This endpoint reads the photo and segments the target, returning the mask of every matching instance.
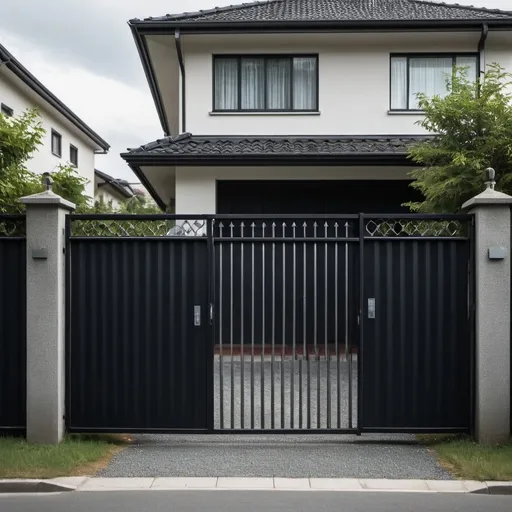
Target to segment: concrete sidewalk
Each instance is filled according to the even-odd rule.
[[[512,494],[512,482],[443,481],[429,480],[354,479],[336,479],[314,478],[295,479],[285,478],[232,478],[228,477],[200,478],[136,478],[65,477],[43,481],[55,487],[54,492],[63,492],[73,490],[82,492],[105,491],[178,490],[227,490],[245,491],[249,490],[276,491],[328,491],[373,492],[468,493],[489,494]],[[9,491],[9,485],[18,485],[23,482],[39,485],[41,481],[0,480],[0,493],[21,491]]]

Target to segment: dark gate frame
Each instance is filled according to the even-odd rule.
[[[468,323],[470,354],[470,416],[467,429],[447,427],[428,429],[380,429],[379,432],[459,432],[473,432],[474,404],[474,300],[474,216],[470,215],[367,214],[355,215],[221,215],[176,215],[172,214],[152,215],[100,214],[68,215],[66,221],[66,407],[66,411],[70,410],[71,391],[69,386],[71,373],[70,355],[72,343],[71,320],[71,263],[70,240],[73,236],[72,231],[72,221],[106,221],[122,223],[132,221],[159,221],[200,220],[206,223],[207,250],[209,262],[207,272],[207,291],[210,307],[208,327],[209,350],[207,356],[208,386],[207,384],[208,422],[207,429],[199,433],[207,434],[356,434],[377,431],[370,429],[366,429],[364,424],[363,407],[364,388],[363,383],[364,355],[363,357],[366,319],[363,313],[365,306],[365,298],[363,294],[365,279],[364,262],[366,233],[366,221],[376,219],[393,222],[394,221],[456,222],[467,223],[468,230],[461,238],[469,242]],[[275,220],[281,218],[301,220],[328,219],[351,219],[359,225],[358,235],[339,239],[341,243],[358,244],[360,261],[358,281],[359,311],[359,349],[357,365],[358,381],[357,427],[346,429],[236,429],[214,428],[214,350],[217,334],[217,319],[215,265],[216,256],[214,226],[220,220]],[[149,429],[141,428],[128,430],[132,432],[147,432],[198,433],[199,431],[168,429]],[[99,431],[95,429],[82,429],[69,424],[69,419],[66,413],[66,424],[70,432],[82,432]],[[396,234],[391,237],[395,240],[412,240],[415,236],[407,235],[402,237]],[[143,237],[147,239],[161,239],[162,235]],[[125,239],[140,239],[140,235],[131,236],[127,235]],[[442,240],[444,237],[430,236],[431,240]]]

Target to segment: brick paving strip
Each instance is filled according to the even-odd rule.
[[[485,482],[456,480],[450,481],[428,480],[359,479],[329,478],[276,478],[202,477],[163,477],[159,478],[141,477],[130,478],[76,477],[63,477],[49,480],[0,480],[0,496],[9,493],[34,492],[98,491],[161,490],[225,490],[327,491],[388,492],[472,493],[487,494],[512,494],[512,482]],[[43,481],[48,486],[40,486]]]

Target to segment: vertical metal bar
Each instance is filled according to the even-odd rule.
[[[254,356],[255,332],[255,245],[253,241],[251,245],[251,429],[254,429],[255,403],[254,405],[255,399],[254,392],[255,384],[254,363],[255,365]],[[253,222],[251,226],[252,232],[252,238],[254,239],[255,222]]]
[[[358,387],[357,408],[357,429],[359,433],[364,427],[363,404],[364,397],[363,396],[364,391],[363,378],[364,352],[364,337],[365,313],[364,304],[365,300],[364,279],[364,269],[365,265],[364,258],[364,228],[365,230],[364,213],[359,215],[359,300],[359,319],[360,317],[359,331],[360,335],[359,340],[359,348],[357,358]]]
[[[290,428],[294,429],[294,418],[295,410],[294,406],[295,394],[295,368],[296,346],[296,245],[293,241],[292,252],[293,250],[293,269],[292,273],[293,283],[293,297],[292,328],[292,350],[290,394]],[[296,237],[296,225],[295,221],[292,225],[292,234],[294,240]]]
[[[208,306],[211,312],[210,320],[205,331],[207,351],[207,372],[208,376],[207,385],[208,392],[207,413],[208,419],[207,423],[209,432],[215,430],[215,392],[214,379],[215,343],[216,323],[214,310],[216,299],[216,256],[214,242],[214,219],[210,218],[205,218],[208,244],[207,253],[208,282],[207,291],[207,296]],[[164,343],[160,334],[159,344]],[[160,360],[159,365],[159,369],[164,362]],[[221,407],[225,407],[222,401]]]
[[[282,313],[282,342],[281,367],[281,428],[285,429],[285,391],[284,384],[285,380],[284,369],[285,371],[284,365],[286,348],[285,344],[286,338],[286,263],[285,259],[286,255],[286,243],[282,243],[282,262],[283,266],[282,271],[282,284],[283,288],[282,293],[283,304]],[[282,229],[282,235],[284,239],[286,236],[286,223],[283,222]]]
[[[334,328],[335,355],[336,359],[336,396],[337,418],[336,425],[339,430],[341,427],[341,404],[340,393],[341,389],[340,376],[340,365],[339,334],[338,303],[339,303],[338,291],[338,270],[339,260],[338,233],[339,225],[336,221],[334,225],[335,231],[335,236],[336,242],[334,248],[334,278],[335,292],[334,296],[335,300],[334,305],[334,319],[335,323]]]
[[[224,365],[223,352],[223,292],[223,245],[221,241],[219,248],[219,262],[220,266],[219,273],[219,343],[219,375],[220,397],[219,405],[220,409],[220,428],[224,429],[224,382],[223,369]],[[219,235],[222,240],[223,234],[223,223],[219,222]]]
[[[321,389],[320,372],[321,374],[320,356],[318,348],[318,285],[317,278],[318,280],[317,263],[317,244],[315,240],[314,245],[314,260],[313,264],[314,272],[314,339],[315,355],[317,363],[317,422],[316,429],[321,428]],[[318,225],[315,221],[314,226],[314,238],[317,239],[317,229]]]
[[[348,420],[349,428],[353,428],[353,359],[351,343],[349,343],[349,304],[350,300],[349,293],[349,273],[350,269],[349,262],[349,246],[348,242],[345,242],[345,327],[344,325],[345,333],[345,359],[348,363]],[[346,222],[345,227],[345,236],[347,240],[349,236],[349,222]]]
[[[240,382],[241,401],[240,403],[241,419],[240,417],[241,429],[244,429],[245,409],[244,407],[245,403],[245,383],[244,368],[245,364],[244,357],[244,318],[245,314],[244,303],[244,231],[245,226],[243,220],[240,225],[241,241],[241,289],[241,329],[240,352],[241,373]]]
[[[328,272],[328,243],[325,241],[324,267],[324,330],[325,352],[327,371],[327,401],[326,405],[327,409],[327,429],[331,428],[331,386],[330,363],[330,358],[328,340],[328,278],[327,280]],[[327,240],[328,234],[328,222],[326,221],[324,225],[325,231],[325,237]]]
[[[309,352],[307,347],[306,324],[307,307],[306,306],[306,298],[305,296],[304,307],[304,349],[306,353],[307,371],[307,428],[311,430],[311,364],[309,356]],[[306,246],[306,242],[304,245],[304,285],[306,288],[306,282],[307,278],[306,271],[306,259],[307,255]],[[306,238],[307,228],[307,224],[308,223],[304,222],[304,238]]]
[[[272,338],[271,361],[271,428],[274,429],[275,427],[275,368],[275,322],[276,308],[275,285],[275,241],[272,244],[272,312]],[[272,224],[272,238],[275,238],[275,229],[276,225],[274,221]]]
[[[265,229],[266,225],[264,221],[262,224],[262,240],[263,238],[262,247],[262,329],[261,352],[261,423],[261,428],[265,430],[265,371],[264,367],[265,347],[266,326],[265,321],[265,287],[266,283],[265,274]]]
[[[231,425],[231,429],[235,429],[235,412],[234,395],[235,387],[234,364],[234,333],[233,329],[234,315],[234,267],[233,269],[234,261],[234,254],[233,243],[231,240],[230,245],[230,360],[230,375],[231,379],[230,386],[230,405]],[[232,221],[230,224],[230,238],[233,240],[234,225]]]
[[[303,325],[303,353],[299,367],[299,424],[300,428],[303,428],[303,367],[305,357],[307,360],[307,338],[306,329],[307,327],[306,310],[306,241],[303,244],[303,292],[302,303]],[[305,221],[303,225],[304,237],[306,239],[306,229],[307,225]]]

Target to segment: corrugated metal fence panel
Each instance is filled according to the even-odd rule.
[[[71,239],[71,273],[70,277],[71,327],[68,358],[68,404],[67,423],[71,431],[102,430],[128,431],[132,430],[207,429],[208,358],[213,357],[207,345],[208,319],[208,272],[206,239],[174,240],[170,238],[155,240],[111,238],[97,240]],[[201,326],[194,326],[194,308],[201,305]]]
[[[361,423],[364,429],[409,428],[425,429],[448,428],[466,430],[470,429],[470,338],[468,316],[468,294],[469,242],[464,240],[396,241],[390,239],[385,241],[365,240],[364,281],[362,398],[363,402]],[[376,306],[375,319],[368,318],[368,298],[374,298]]]
[[[0,385],[0,430],[24,430],[26,423],[26,290],[26,243],[24,239],[18,238],[0,238]]]

